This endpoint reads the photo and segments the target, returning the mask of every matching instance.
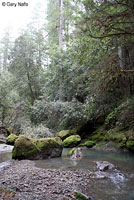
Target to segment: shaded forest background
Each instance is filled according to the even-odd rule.
[[[49,0],[47,8],[47,18],[41,26],[40,8],[36,9],[36,17],[21,33],[15,40],[11,40],[9,32],[6,32],[4,37],[0,42],[0,125],[10,129],[18,134],[24,133],[32,137],[49,136],[63,129],[70,129],[87,124],[91,124],[95,127],[104,123],[106,127],[112,127],[117,126],[132,129],[134,128],[134,2],[131,0],[99,0],[95,1],[91,0]]]

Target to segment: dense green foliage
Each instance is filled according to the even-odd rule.
[[[58,1],[50,0],[48,4],[47,13],[47,20],[41,27],[37,28],[37,24],[33,22],[17,39],[10,44],[9,35],[7,33],[1,42],[0,53],[1,64],[0,95],[0,119],[1,125],[12,128],[14,131],[23,133],[28,131],[30,135],[35,135],[44,137],[52,133],[47,128],[51,129],[54,132],[64,129],[71,129],[90,122],[96,126],[99,124],[105,124],[106,129],[116,126],[121,126],[128,129],[134,127],[134,105],[133,101],[134,89],[134,58],[134,14],[134,3],[130,0],[107,1],[77,0],[72,1],[64,0],[62,8],[59,5]],[[43,132],[38,131],[38,127],[45,127]],[[59,45],[59,36],[63,43]]]

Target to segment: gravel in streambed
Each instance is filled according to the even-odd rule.
[[[26,160],[18,161],[14,161],[14,160],[9,164],[11,165],[3,167],[0,171],[0,200],[8,199],[9,200],[65,200],[75,200],[74,193],[73,191],[76,190],[85,194],[87,194],[87,185],[91,183],[90,175],[90,171],[88,170],[72,170],[74,171],[68,170],[68,171],[53,169],[44,169],[36,168],[33,161]]]

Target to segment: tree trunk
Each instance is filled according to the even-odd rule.
[[[31,102],[32,106],[34,104],[35,98],[34,92],[33,92],[31,84],[30,79],[29,73],[27,71],[28,84],[30,92]]]
[[[129,71],[132,70],[134,70],[134,43],[130,43],[132,44],[128,44],[123,46],[119,46],[118,49],[119,60],[120,68],[125,71],[126,71],[126,74],[123,78],[122,76],[122,81],[124,88],[125,93],[130,95],[134,94],[134,79],[131,73],[134,73]]]
[[[62,47],[63,43],[63,35],[62,31],[63,21],[63,0],[59,0],[59,26],[58,33],[59,47]]]

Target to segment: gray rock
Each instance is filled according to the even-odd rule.
[[[81,148],[77,148],[73,153],[73,155],[71,157],[72,160],[80,160],[83,156],[82,151],[81,153]]]
[[[0,153],[12,152],[13,146],[5,144],[0,144]]]
[[[97,161],[96,164],[97,168],[99,171],[103,171],[110,170],[115,168],[113,164],[108,162],[109,161]]]

